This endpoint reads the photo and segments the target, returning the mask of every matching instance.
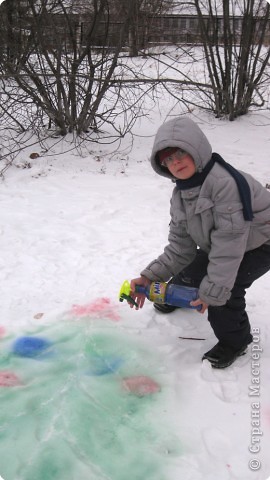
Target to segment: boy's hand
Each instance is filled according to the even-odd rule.
[[[197,312],[203,314],[208,308],[208,304],[207,304],[199,298],[195,300],[191,302],[190,301],[190,305],[194,306],[196,307],[201,305],[201,309],[196,311],[199,311]]]
[[[131,297],[135,300],[138,305],[138,307],[136,307],[136,310],[143,307],[145,300],[146,296],[143,294],[135,292],[135,288],[137,284],[138,285],[146,287],[152,283],[148,278],[142,276],[131,280],[130,284],[131,288]],[[134,304],[129,303],[130,307],[133,308]]]

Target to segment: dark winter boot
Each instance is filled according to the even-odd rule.
[[[166,304],[162,304],[154,303],[153,305],[155,309],[159,312],[164,314],[173,312],[175,310],[180,307],[178,307]]]
[[[214,347],[203,355],[202,360],[207,359],[211,363],[212,367],[217,368],[225,368],[229,366],[240,356],[246,354],[247,345],[245,345],[239,349],[235,349],[227,345],[225,345],[220,342],[218,342]]]

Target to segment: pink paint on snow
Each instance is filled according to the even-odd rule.
[[[104,317],[113,321],[119,321],[121,317],[118,313],[116,305],[112,304],[109,298],[104,297],[95,300],[89,304],[83,305],[72,305],[72,314],[76,316],[88,316],[96,318],[104,318]]]
[[[159,392],[161,388],[160,387],[156,382],[149,377],[145,376],[135,376],[133,377],[127,377],[123,379],[122,384],[125,390],[138,396],[145,396],[151,394],[153,394]]]
[[[6,331],[4,327],[0,326],[0,338],[4,336]]]
[[[8,371],[0,371],[0,387],[7,387],[18,386],[22,384],[18,377],[12,372]]]

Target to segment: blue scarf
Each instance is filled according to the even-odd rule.
[[[234,179],[237,185],[239,193],[243,207],[243,216],[246,221],[252,221],[253,217],[253,213],[252,209],[250,188],[247,181],[243,175],[236,169],[231,165],[224,160],[219,154],[213,153],[211,158],[202,171],[203,172],[196,172],[191,178],[184,180],[177,180],[176,183],[177,187],[181,190],[187,190],[202,185],[205,179],[215,163],[217,163],[230,173]]]

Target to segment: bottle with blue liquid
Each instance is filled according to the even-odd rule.
[[[184,308],[188,308],[200,310],[201,306],[193,307],[195,306],[190,305],[190,302],[195,300],[199,297],[197,288],[184,286],[173,284],[168,284],[164,282],[152,282],[151,284],[145,287],[140,285],[136,285],[135,292],[144,294],[149,300],[155,303],[172,305],[172,306]],[[122,286],[120,291],[119,300],[122,301],[125,299],[129,302],[137,306],[136,302],[134,300],[130,295],[131,291],[129,282],[125,281]]]

